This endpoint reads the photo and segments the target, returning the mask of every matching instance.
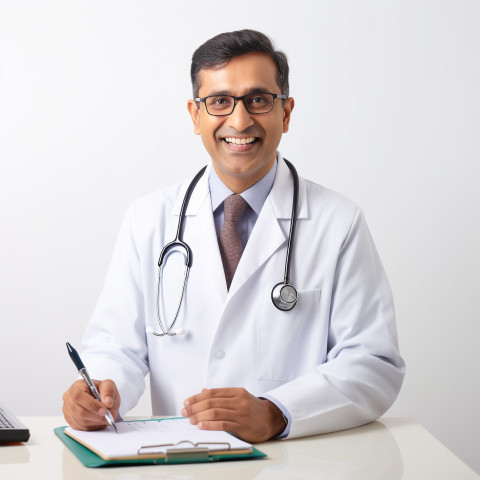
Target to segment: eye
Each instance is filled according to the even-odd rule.
[[[271,94],[264,94],[258,93],[260,94],[252,94],[246,97],[245,100],[248,108],[251,113],[267,113],[272,109],[273,105],[273,98]]]
[[[215,109],[224,108],[229,107],[231,104],[231,98],[227,96],[214,96],[208,98],[208,106]]]
[[[248,100],[250,104],[255,105],[263,105],[266,103],[268,103],[266,96],[262,95],[256,95],[249,97],[249,99]]]

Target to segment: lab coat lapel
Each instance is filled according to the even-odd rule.
[[[234,276],[229,293],[229,298],[235,294],[242,286],[288,239],[289,221],[291,217],[293,190],[293,179],[287,166],[280,156],[275,180],[270,193],[266,200],[248,241]],[[299,210],[297,218],[307,217],[307,206],[305,200],[305,184],[300,180],[299,201]],[[288,222],[284,231],[279,223],[283,221]]]
[[[285,243],[286,237],[280,226],[273,207],[271,201],[267,198],[247,244],[241,258],[234,276],[232,282],[229,292],[229,297],[233,296],[264,263],[270,258],[273,253]]]

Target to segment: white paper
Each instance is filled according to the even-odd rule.
[[[223,431],[214,431],[200,430],[186,419],[178,419],[156,420],[125,422],[116,423],[118,434],[110,427],[96,431],[82,431],[66,427],[65,432],[71,433],[71,436],[104,458],[109,459],[137,456],[139,447],[154,446],[168,444],[169,446],[142,449],[143,454],[165,453],[168,448],[193,448],[192,444],[218,451],[251,449],[251,445]],[[204,442],[214,443],[210,445],[204,444]]]

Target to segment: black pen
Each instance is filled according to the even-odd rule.
[[[101,399],[98,391],[94,383],[91,379],[77,351],[67,342],[66,344],[70,357],[75,365],[79,373],[84,379],[94,397],[101,402]],[[110,426],[112,426],[117,434],[118,431],[114,421],[113,417],[108,409],[107,409],[105,417]]]

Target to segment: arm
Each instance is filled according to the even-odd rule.
[[[289,437],[309,435],[351,428],[374,420],[383,414],[395,400],[403,380],[405,367],[398,348],[393,301],[388,283],[374,244],[362,214],[358,211],[339,252],[331,295],[327,355],[326,362],[303,375],[268,392],[269,396],[277,400],[289,410],[292,420]]]
[[[404,373],[404,364],[398,352],[393,304],[390,290],[376,250],[361,213],[357,212],[339,250],[329,302],[330,308],[326,362],[293,380],[263,395],[272,401],[258,399],[239,389],[218,389],[206,390],[187,399],[183,413],[203,429],[224,427],[250,441],[261,441],[282,433],[286,426],[280,411],[272,402],[287,408],[291,418],[289,437],[309,435],[355,427],[378,418],[394,401],[401,385]],[[262,413],[263,408],[268,406],[268,413]],[[321,294],[328,295],[326,287]]]
[[[124,417],[127,411],[134,407],[145,388],[144,377],[148,372],[147,348],[145,336],[143,290],[140,269],[140,262],[135,235],[135,222],[134,207],[130,207],[126,214],[120,230],[104,285],[93,314],[88,325],[82,342],[86,348],[82,353],[82,359],[93,377],[99,379],[112,379],[118,390],[121,401],[119,408],[119,416]]]

